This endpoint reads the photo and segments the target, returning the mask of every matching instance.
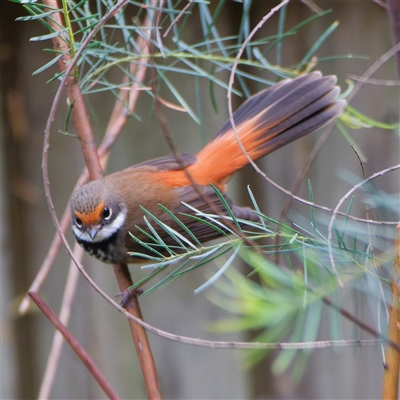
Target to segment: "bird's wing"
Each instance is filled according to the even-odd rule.
[[[181,204],[176,207],[173,211],[183,223],[187,226],[200,242],[206,241],[221,237],[221,233],[209,226],[206,222],[219,226],[219,228],[224,230],[222,226],[208,219],[201,216],[200,213],[216,215],[215,221],[227,226],[234,227],[234,223],[223,217],[229,216],[227,209],[211,186],[201,186],[197,185],[197,187],[191,186],[177,189],[180,193]],[[259,221],[259,218],[254,214],[250,208],[234,206],[229,198],[225,194],[220,192],[236,218],[252,221]],[[192,218],[183,214],[196,215],[201,221]],[[198,213],[190,209],[187,205],[191,206],[200,212]]]
[[[189,185],[169,189],[173,191],[175,201],[168,206],[164,202],[166,199],[159,198],[159,203],[167,207],[191,232],[198,240],[202,244],[208,241],[221,237],[220,229],[229,234],[229,226],[234,226],[234,224],[226,219],[229,214],[214,189],[210,186],[197,185],[193,186]],[[181,170],[195,163],[196,157],[189,154],[182,154],[179,161],[173,156],[162,157],[144,162],[136,165],[127,170],[141,168],[148,170],[168,171]],[[226,195],[222,193],[226,202],[229,206],[236,218],[252,221],[259,221],[258,217],[254,214],[250,208],[234,206],[231,201]],[[171,228],[192,242],[192,239],[185,229],[180,224],[173,220],[167,212],[161,213],[157,213],[157,218]],[[163,228],[153,221],[152,225],[158,236],[169,246],[177,246],[177,242]],[[151,240],[134,228],[131,232],[136,236],[145,242],[151,242]],[[140,220],[135,223],[142,229],[151,234],[146,224]],[[203,214],[211,214],[216,215],[215,222],[200,215]],[[136,245],[132,242],[132,246],[127,244],[128,248],[131,247],[131,251],[137,251]],[[152,254],[143,247],[140,251],[146,254]],[[165,249],[157,247],[157,251],[166,254]],[[217,225],[220,230],[214,229],[211,225]],[[191,207],[195,208],[198,212],[191,209]]]
[[[127,169],[130,170],[135,169],[143,167],[153,167],[160,171],[164,171],[181,170],[195,163],[197,160],[195,156],[190,154],[183,153],[177,158],[173,155],[165,156],[146,161],[135,165]]]
[[[222,237],[221,230],[229,234],[231,229],[235,230],[234,223],[226,218],[229,214],[217,194],[211,186],[207,187],[198,185],[175,189],[176,199],[180,199],[169,210],[181,223],[181,225],[166,212],[157,215],[158,219],[172,229],[189,240],[193,242],[193,240],[182,224],[196,237],[199,242],[203,244],[211,240]],[[254,214],[250,208],[233,206],[231,201],[226,195],[222,194],[236,218],[252,221],[259,221],[258,217]],[[169,246],[178,246],[178,244],[170,234],[153,220],[152,225],[158,236]],[[152,242],[135,229],[131,232],[147,243]],[[145,224],[139,223],[140,228],[152,234]],[[157,251],[167,255],[166,251],[161,247],[156,247]],[[203,214],[214,215],[213,220],[202,215]],[[144,248],[139,251],[149,254]],[[219,228],[214,230],[213,225]],[[161,198],[160,204],[164,203]],[[190,208],[194,207],[197,211]]]

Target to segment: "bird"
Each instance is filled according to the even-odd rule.
[[[216,136],[195,155],[182,154],[178,157],[170,155],[143,162],[86,184],[76,190],[71,196],[70,205],[73,235],[87,253],[106,263],[113,264],[144,263],[146,256],[154,256],[154,252],[147,246],[143,246],[141,242],[151,242],[146,232],[150,233],[145,218],[145,209],[161,222],[191,241],[187,229],[202,243],[223,236],[222,232],[211,227],[200,218],[193,218],[197,209],[202,213],[228,215],[228,211],[215,188],[221,193],[236,218],[247,221],[260,221],[250,208],[234,205],[226,194],[227,184],[235,172],[250,163],[248,157],[255,161],[297,139],[326,125],[343,112],[347,101],[338,98],[341,89],[336,85],[337,77],[333,75],[323,76],[321,72],[316,71],[290,79],[285,79],[248,98],[233,114],[235,129],[228,120]],[[177,246],[177,241],[155,222],[153,230],[166,245]],[[153,247],[160,255],[169,256],[165,246],[156,246],[153,242]],[[226,227],[226,219],[221,220]],[[177,217],[172,219],[170,212]],[[139,240],[134,240],[132,234]]]

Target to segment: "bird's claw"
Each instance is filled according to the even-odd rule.
[[[133,302],[132,303],[132,298],[136,298],[142,294],[143,294],[143,290],[138,288],[129,288],[125,290],[126,291],[116,293],[113,297],[121,297],[120,304],[123,308],[127,308],[129,306],[133,307],[135,306]]]

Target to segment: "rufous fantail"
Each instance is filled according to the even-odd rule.
[[[130,232],[144,242],[150,241],[137,227],[149,231],[144,219],[143,207],[161,221],[190,240],[186,230],[158,205],[161,204],[173,213],[197,238],[201,243],[220,237],[222,233],[197,218],[192,218],[182,213],[195,215],[195,211],[187,207],[185,203],[204,213],[227,215],[227,210],[210,184],[215,185],[223,194],[229,180],[235,172],[250,163],[242,150],[229,120],[213,140],[206,145],[196,156],[183,154],[179,160],[172,156],[163,157],[144,162],[89,183],[76,190],[71,198],[72,229],[78,243],[91,255],[107,263],[121,263],[144,262],[143,258],[129,256],[130,252],[154,255],[131,237]],[[343,110],[346,104],[345,100],[335,100],[341,91],[336,85],[336,76],[323,77],[320,72],[314,72],[291,80],[287,79],[252,96],[240,106],[233,116],[238,137],[247,154],[252,160],[256,160],[305,135],[327,124]],[[252,221],[260,220],[249,208],[235,206],[226,198],[236,218]],[[168,245],[177,245],[173,238],[157,224],[152,224],[160,237]],[[161,246],[155,249],[165,255],[165,249]]]

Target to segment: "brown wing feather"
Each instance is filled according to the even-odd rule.
[[[130,170],[145,167],[153,167],[160,171],[164,171],[179,170],[186,168],[191,165],[195,163],[198,159],[193,155],[185,153],[179,155],[178,160],[174,155],[160,157],[153,159],[140,163],[128,168],[127,170]]]
[[[229,214],[215,192],[211,187],[197,186],[201,193],[200,197],[197,190],[193,186],[188,186],[184,188],[175,189],[176,198],[180,200],[178,204],[170,210],[194,235],[201,243],[220,238],[221,234],[207,224],[182,214],[195,215],[195,212],[182,203],[185,203],[205,214],[215,214],[221,216],[226,216]],[[224,196],[226,201],[230,206],[234,214],[237,218],[244,219],[251,221],[259,221],[258,217],[248,208],[233,206],[231,201],[228,197]],[[190,236],[176,221],[171,220],[170,216],[166,213],[157,214],[158,219],[189,240],[193,241]],[[163,228],[153,221],[150,220],[154,229],[168,246],[177,246],[178,244]],[[136,242],[131,239],[127,241],[128,251],[136,251],[155,256],[152,252],[143,247],[138,250]],[[138,229],[134,228],[131,232],[146,243],[152,243],[151,239],[142,234]],[[137,225],[148,233],[151,233],[144,222],[138,221]],[[155,249],[165,255],[169,254],[160,246]],[[219,219],[220,223],[224,224],[224,219]],[[203,220],[208,221],[205,217]],[[227,234],[230,231],[226,230]],[[224,227],[219,226],[220,229]]]

